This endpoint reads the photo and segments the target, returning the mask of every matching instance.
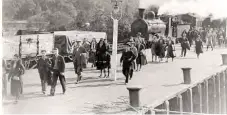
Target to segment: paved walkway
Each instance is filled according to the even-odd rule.
[[[89,68],[84,71],[84,78],[82,78],[83,81],[79,84],[75,84],[76,78],[74,72],[72,63],[67,64],[67,65],[66,77],[67,83],[67,91],[65,95],[61,94],[62,92],[60,84],[59,83],[56,89],[56,95],[53,97],[46,96],[41,93],[41,89],[39,77],[37,70],[28,70],[24,76],[24,95],[21,99],[18,104],[13,104],[13,99],[10,97],[5,101],[3,106],[5,113],[14,114],[14,113],[21,114],[42,114],[46,113],[53,114],[61,113],[63,114],[74,113],[78,114],[82,113],[103,114],[101,113],[110,114],[115,114],[124,113],[126,110],[128,114],[132,112],[129,110],[128,101],[128,92],[124,83],[124,77],[121,72],[121,67],[118,66],[118,74],[117,72],[118,80],[113,82],[111,79],[99,79],[99,72],[93,68]],[[183,88],[187,87],[187,85],[180,84],[183,82],[181,67],[189,66],[193,68],[192,71],[192,81],[194,82],[207,76],[213,73],[217,69],[215,68],[220,68],[221,62],[221,58],[220,54],[225,52],[226,54],[227,49],[215,49],[217,50],[205,52],[199,59],[197,59],[195,53],[190,50],[186,58],[177,58],[172,63],[170,58],[168,63],[163,62],[161,63],[151,63],[150,61],[151,55],[146,56],[148,57],[149,64],[143,67],[142,71],[135,73],[133,78],[128,85],[140,85],[144,87],[141,93],[141,101],[142,105],[148,105],[166,97]],[[178,57],[181,51],[177,50]]]

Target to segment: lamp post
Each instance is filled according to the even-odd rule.
[[[169,18],[168,23],[169,21],[168,25],[169,23],[168,28],[169,26],[168,31],[169,29],[168,36],[171,37],[172,37],[172,26],[171,22],[172,24],[172,19],[170,15]]]
[[[117,74],[117,50],[118,34],[118,20],[120,20],[122,16],[121,6],[122,0],[111,0],[112,8],[111,17],[113,21],[113,38],[112,53],[111,65],[112,67],[112,77],[114,77],[114,81],[118,80],[117,79],[116,72]]]

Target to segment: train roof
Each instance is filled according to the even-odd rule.
[[[82,41],[85,37],[86,38],[90,41],[94,38],[97,40],[102,39],[100,38],[105,38],[103,39],[107,38],[107,34],[104,32],[100,32],[84,31],[57,31],[53,33],[55,34],[53,35],[55,35],[59,36],[64,35],[69,37],[69,39],[78,40]]]

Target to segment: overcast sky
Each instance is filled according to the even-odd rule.
[[[227,16],[227,0],[141,0],[140,3],[140,8],[146,8],[150,6],[151,5],[156,5],[160,6],[159,13],[160,14],[168,14],[172,15],[188,13],[194,13],[200,16],[205,17],[211,14],[215,17],[213,18],[226,18]]]

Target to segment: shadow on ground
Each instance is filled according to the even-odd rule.
[[[112,83],[106,83],[92,84],[88,84],[84,85],[80,83],[79,82],[78,86],[74,87],[68,87],[71,88],[83,88],[96,87],[103,87],[107,86],[120,85],[125,85],[125,83],[123,82],[116,83],[110,82]]]

